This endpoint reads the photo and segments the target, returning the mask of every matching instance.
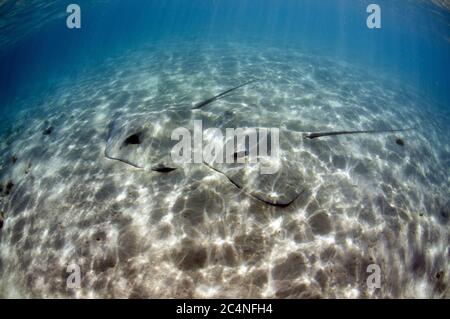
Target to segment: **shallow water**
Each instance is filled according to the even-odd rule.
[[[39,93],[15,96],[5,108],[5,120],[0,147],[1,161],[0,176],[1,186],[0,209],[6,216],[0,235],[0,297],[133,297],[220,297],[285,298],[448,297],[449,246],[450,138],[448,134],[449,111],[442,99],[377,69],[331,57],[306,48],[227,40],[222,42],[177,40],[163,45],[146,45],[109,56],[93,67],[54,82]],[[275,189],[290,183],[301,193],[292,204],[284,208],[267,205],[237,188],[224,176],[202,164],[187,165],[169,174],[160,174],[147,169],[141,170],[105,157],[110,124],[115,119],[122,125],[152,128],[152,136],[163,141],[138,159],[146,164],[163,158],[171,146],[166,139],[176,127],[191,127],[194,120],[202,120],[205,128],[280,127],[282,173],[269,178],[267,184]],[[392,128],[415,128],[410,131],[392,134],[356,135],[309,140],[303,138],[303,132]],[[191,110],[192,105],[252,78],[261,80],[199,110]],[[67,265],[75,263],[82,269],[82,288],[73,290],[66,287]],[[367,266],[377,264],[382,269],[382,284],[380,290],[367,287]]]

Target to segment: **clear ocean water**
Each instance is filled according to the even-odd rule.
[[[449,298],[450,215],[450,5],[449,1],[385,0],[170,0],[0,1],[0,297],[73,298],[393,298]],[[277,175],[256,176],[251,165],[228,167],[200,164],[181,165],[169,172],[154,171],[155,165],[173,166],[169,159],[171,134],[176,127],[192,128],[194,120],[201,120],[205,128],[272,127],[280,129],[280,155]],[[309,140],[304,134],[316,132],[411,129],[400,132],[330,136]],[[81,29],[68,29],[66,7],[75,1],[81,7]],[[375,2],[381,9],[381,29],[367,28],[367,6]],[[195,111],[191,106],[253,79],[257,81],[236,90]],[[81,270],[81,287],[69,288],[67,266],[76,264]],[[381,285],[375,289],[368,284],[369,265],[376,265],[381,270]],[[267,203],[276,199],[293,199],[285,208]],[[121,148],[132,132],[144,137]],[[216,138],[205,131],[205,143]]]

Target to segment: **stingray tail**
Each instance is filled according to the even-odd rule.
[[[316,132],[305,134],[304,137],[308,139],[314,139],[329,136],[347,135],[360,134],[379,134],[388,133],[403,132],[407,131],[414,130],[414,128],[409,128],[407,129],[403,129],[381,130],[371,130],[349,131],[345,131],[323,132]]]
[[[213,102],[222,98],[234,91],[238,89],[251,84],[259,81],[258,79],[254,79],[249,81],[248,81],[237,86],[220,93],[220,94],[198,103],[193,106],[192,109],[198,109],[208,105]]]

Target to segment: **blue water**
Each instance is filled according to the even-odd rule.
[[[450,152],[450,10],[430,0],[376,0],[381,9],[381,30],[366,27],[368,0],[116,0],[26,1],[0,0],[0,257],[0,297],[68,298],[128,297],[155,298],[312,298],[449,298]],[[191,128],[194,120],[202,121],[204,128],[277,128],[280,132],[280,157],[267,163],[279,170],[273,175],[264,175],[248,163],[234,167],[202,163],[181,165],[170,162],[171,135],[178,127]],[[409,129],[381,134],[343,135],[309,139],[311,132]],[[81,30],[66,28],[66,6],[74,1],[81,6]],[[81,289],[66,288],[66,266],[76,264],[83,273]],[[382,287],[373,290],[366,282],[368,265],[378,265],[382,272]],[[257,80],[195,111],[193,105],[250,80]],[[217,140],[204,130],[204,143]],[[131,134],[140,141],[126,144]],[[162,175],[152,168],[166,168]]]
[[[371,30],[366,27],[366,7],[372,1],[330,0],[315,1],[311,0],[215,1],[204,1],[200,0],[148,1],[137,0],[125,1],[112,0],[94,4],[89,1],[79,1],[82,11],[82,30],[70,30],[65,27],[65,16],[35,28],[30,24],[29,34],[10,47],[1,47],[0,70],[2,109],[15,98],[26,97],[37,84],[41,85],[61,77],[79,75],[98,64],[108,57],[119,55],[128,50],[150,44],[161,46],[181,40],[195,43],[200,48],[206,44],[218,44],[228,41],[240,42],[245,44],[274,46],[281,48],[295,47],[369,68],[374,72],[390,75],[413,85],[426,95],[438,101],[444,108],[450,103],[450,85],[448,79],[450,63],[450,29],[448,25],[450,13],[428,2],[408,1],[377,1],[382,10],[382,29]],[[56,1],[54,9],[63,15],[68,1]],[[39,8],[30,19],[39,26],[41,22]],[[18,17],[14,23],[20,24],[25,17]],[[14,38],[18,36],[11,32],[7,37]]]

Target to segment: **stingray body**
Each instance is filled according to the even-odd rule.
[[[183,165],[183,169],[189,170],[199,165],[222,175],[226,177],[227,182],[231,182],[235,186],[249,196],[266,204],[279,207],[286,207],[292,204],[305,189],[302,174],[296,170],[296,161],[292,158],[287,150],[283,153],[283,157],[276,159],[274,163],[267,163],[262,160],[255,163],[246,162],[229,164],[216,161],[205,162],[197,164]],[[170,139],[170,130],[164,131],[159,130],[154,127],[156,120],[152,114],[144,117],[118,118],[110,123],[105,152],[105,157],[129,165],[134,168],[161,173],[169,173],[182,167],[178,164],[173,162],[171,158],[171,151],[176,142]],[[279,169],[273,174],[260,174],[260,165],[278,165]],[[234,153],[234,160],[245,158],[249,155],[249,150],[239,150]],[[202,143],[207,144],[212,142],[205,136]],[[182,126],[189,123],[177,123]],[[188,177],[190,172],[185,172]]]

